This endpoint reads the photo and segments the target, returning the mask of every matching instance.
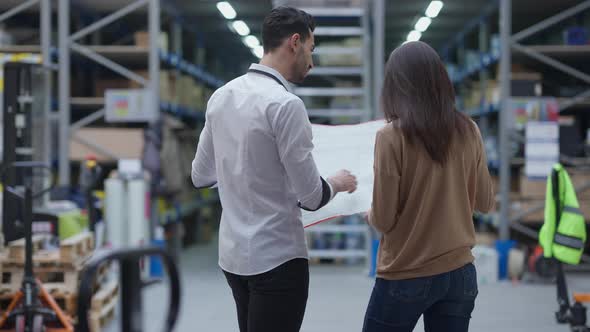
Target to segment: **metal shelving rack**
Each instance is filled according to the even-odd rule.
[[[533,239],[539,238],[537,231],[519,222],[525,216],[541,211],[545,205],[539,204],[525,211],[519,211],[511,216],[510,194],[510,165],[515,163],[510,157],[510,143],[515,135],[511,128],[510,118],[511,82],[511,65],[516,57],[518,62],[527,59],[532,59],[549,67],[585,83],[590,83],[590,75],[585,73],[566,63],[566,60],[590,57],[590,47],[586,45],[577,46],[569,45],[525,45],[521,42],[527,38],[577,14],[590,9],[590,0],[585,0],[574,6],[541,21],[512,35],[512,0],[493,0],[482,12],[481,16],[472,21],[449,42],[440,52],[446,57],[454,46],[461,48],[466,35],[479,27],[480,52],[481,58],[479,64],[472,68],[465,68],[452,80],[457,84],[468,78],[479,74],[481,81],[487,78],[487,68],[499,62],[500,66],[499,73],[501,93],[500,105],[487,105],[470,110],[464,110],[470,115],[481,118],[479,126],[483,125],[482,133],[485,137],[487,118],[492,115],[499,115],[500,159],[500,224],[499,231],[501,240],[508,240],[510,228]],[[491,52],[487,49],[488,39],[487,22],[493,13],[499,11],[500,31],[500,53]],[[557,98],[561,112],[576,107],[588,107],[590,99],[590,89],[573,97],[563,98]],[[575,189],[579,192],[589,189],[590,183],[585,183]],[[590,264],[590,256],[584,254],[582,261]],[[482,81],[482,89],[486,88]]]
[[[348,77],[362,80],[359,87],[321,87],[304,85],[295,89],[296,94],[303,97],[335,97],[348,96],[362,98],[362,108],[308,108],[309,116],[331,119],[339,117],[350,117],[363,121],[367,121],[372,118],[372,109],[371,90],[371,85],[369,79],[371,72],[370,62],[372,51],[371,52],[369,17],[370,12],[368,4],[363,7],[299,7],[316,18],[318,25],[314,32],[317,46],[314,55],[322,56],[339,55],[348,55],[357,56],[363,60],[361,64],[353,66],[317,66],[309,73],[309,77],[320,77],[328,80],[333,79],[343,79]],[[322,39],[327,38],[334,39],[356,37],[362,40],[362,46],[322,46]],[[326,19],[349,19],[357,23],[344,26],[325,26],[321,24]],[[297,2],[283,1],[274,1],[274,6],[285,5],[298,5]]]
[[[382,70],[384,59],[383,55],[384,31],[383,9],[375,15],[374,11],[384,7],[384,1],[366,1],[362,7],[306,7],[294,1],[275,1],[273,5],[293,5],[307,12],[315,18],[318,25],[314,32],[317,46],[313,55],[323,56],[338,55],[349,55],[358,57],[361,61],[359,65],[349,66],[329,66],[321,64],[314,68],[309,74],[312,78],[320,77],[330,81],[349,78],[360,80],[360,84],[355,87],[331,87],[306,85],[295,88],[295,92],[298,96],[311,98],[320,97],[339,97],[343,96],[363,99],[361,108],[308,108],[309,116],[332,120],[343,117],[351,118],[355,121],[364,122],[375,118],[376,95],[372,86],[379,86],[381,74],[375,78],[375,83],[370,79],[373,73],[372,60],[381,66],[374,66]],[[310,249],[309,254],[310,258],[364,258],[368,266],[370,262],[372,241],[370,228],[365,224],[323,224],[306,229],[307,233],[318,234],[328,233],[335,234],[360,234],[364,239],[365,247],[357,249]],[[350,37],[361,38],[361,43],[356,46],[322,46],[322,40],[326,38],[335,40]],[[347,22],[357,22],[339,26],[326,26],[323,22],[340,22],[341,19]],[[380,52],[381,56],[372,57],[375,52]],[[380,36],[373,41],[373,35]]]
[[[69,29],[70,11],[70,0],[59,0],[59,75],[60,142],[68,142],[70,137],[91,148],[109,155],[107,147],[101,147],[77,135],[76,131],[105,116],[104,98],[100,97],[82,98],[71,98],[69,87],[69,78],[71,74],[70,57],[74,55],[85,57],[140,85],[149,90],[152,97],[152,105],[158,105],[156,112],[163,111],[181,118],[196,121],[202,121],[205,116],[185,106],[161,102],[159,96],[159,74],[161,66],[165,66],[176,69],[214,88],[221,86],[224,82],[201,68],[184,60],[181,55],[181,51],[171,52],[160,50],[158,44],[158,37],[160,32],[162,8],[160,0],[146,0],[122,1],[116,8],[102,4],[101,10],[109,9],[112,13],[82,29],[72,34]],[[146,8],[149,34],[149,47],[126,46],[82,45],[76,42],[82,38],[98,31],[105,26],[130,14]],[[62,185],[67,185],[69,181],[69,151],[66,146],[61,146],[59,157],[59,177]],[[70,126],[69,121],[71,107],[94,108],[98,110],[75,123]],[[125,63],[144,64],[148,67],[149,75],[147,79],[137,74],[125,67]],[[175,21],[175,30],[173,44],[178,46],[180,42],[181,25]],[[88,6],[92,8],[98,4],[86,1]]]
[[[204,122],[204,112],[180,105],[159,101],[159,73],[161,67],[169,68],[189,76],[215,89],[225,83],[202,68],[183,59],[181,46],[183,29],[190,31],[197,31],[194,26],[182,19],[181,13],[168,3],[164,3],[160,0],[75,0],[75,8],[70,0],[5,0],[0,3],[0,22],[23,12],[34,13],[38,10],[40,17],[40,45],[20,45],[0,46],[0,53],[42,53],[44,67],[48,69],[44,86],[46,96],[53,97],[52,80],[52,71],[56,71],[58,76],[57,103],[52,103],[51,98],[46,98],[45,112],[57,123],[59,138],[58,164],[60,185],[70,185],[70,175],[69,144],[71,138],[106,156],[112,156],[107,147],[101,146],[76,135],[77,131],[104,117],[105,113],[104,107],[105,101],[102,96],[86,97],[72,97],[70,93],[71,61],[86,58],[90,59],[95,65],[105,67],[143,86],[152,91],[153,105],[159,105],[157,112],[162,111],[189,122]],[[146,16],[149,30],[149,47],[128,46],[82,45],[78,43],[80,39],[95,33],[107,25],[137,11]],[[186,216],[201,208],[219,201],[216,197],[202,199],[196,195],[195,199],[180,206],[177,210],[165,212],[158,216],[160,223]],[[80,15],[81,9],[107,13],[107,15],[74,33],[70,31],[70,14],[74,12]],[[161,16],[164,12],[173,18],[171,22],[173,31],[172,38],[173,51],[159,50],[157,40],[160,34]],[[75,123],[70,122],[71,109],[93,112]],[[143,78],[126,67],[128,65],[140,66],[149,68],[149,78]],[[50,130],[45,130],[48,156],[46,161],[50,162]],[[51,44],[51,35],[56,29],[58,33],[57,45]],[[53,14],[57,14],[58,21],[56,25],[51,24]],[[58,64],[52,63],[52,59],[58,59]],[[52,113],[52,108],[59,110]]]

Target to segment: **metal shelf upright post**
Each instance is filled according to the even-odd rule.
[[[160,53],[158,46],[158,37],[160,33],[160,0],[136,0],[71,35],[70,30],[70,0],[59,0],[58,14],[59,22],[59,100],[60,124],[59,179],[61,185],[69,185],[70,181],[69,146],[70,137],[87,146],[108,156],[113,155],[108,148],[100,146],[82,137],[77,135],[76,131],[101,118],[106,114],[105,109],[103,108],[87,116],[70,126],[70,116],[72,100],[70,92],[70,84],[71,68],[70,63],[71,51],[81,55],[137,83],[150,91],[151,104],[155,109],[156,115],[160,111],[159,90]],[[91,34],[111,23],[141,8],[148,6],[147,14],[148,18],[149,40],[148,58],[149,78],[146,79],[96,51],[92,48],[79,44],[78,40]]]
[[[529,208],[522,211],[514,210],[510,200],[511,166],[518,164],[511,156],[510,145],[516,135],[512,122],[511,105],[512,100],[511,85],[511,68],[514,57],[520,62],[534,60],[538,64],[545,65],[581,82],[590,83],[590,76],[573,65],[566,62],[566,59],[580,59],[586,56],[590,56],[590,49],[585,45],[524,45],[521,41],[584,11],[590,10],[590,0],[585,0],[514,34],[512,30],[512,4],[519,5],[511,0],[492,1],[484,10],[482,17],[478,18],[480,25],[480,51],[483,57],[477,69],[465,68],[453,79],[454,83],[459,83],[479,70],[482,81],[487,78],[483,70],[497,61],[500,61],[499,77],[500,81],[499,134],[500,144],[499,148],[500,156],[500,200],[499,231],[501,240],[509,239],[511,229],[531,238],[538,239],[538,231],[522,223],[523,218],[541,211],[544,206],[543,202],[532,204]],[[494,10],[499,10],[500,40],[500,54],[496,54],[494,50],[487,50],[487,28],[483,24]],[[573,107],[582,105],[586,106],[590,96],[590,89],[574,96],[565,98],[557,96],[560,113]],[[465,36],[474,26],[472,21],[442,50],[442,54],[448,54],[450,48],[464,40]],[[489,115],[489,111],[480,107],[476,112],[469,112],[471,115],[485,117]],[[582,192],[590,188],[590,183],[576,185],[576,192]],[[583,255],[582,261],[590,263],[590,256]],[[560,160],[568,160],[567,156],[560,155]],[[481,81],[482,92],[485,83]]]

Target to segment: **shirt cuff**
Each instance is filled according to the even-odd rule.
[[[327,183],[330,190],[331,195],[330,196],[330,200],[331,200],[335,197],[337,193],[334,190],[331,184],[327,179],[326,182]]]

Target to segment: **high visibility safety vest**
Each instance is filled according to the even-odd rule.
[[[541,229],[539,237],[540,244],[543,248],[545,258],[553,257],[562,262],[569,264],[575,265],[579,264],[585,245],[587,237],[584,216],[580,210],[578,200],[576,196],[575,189],[567,172],[561,164],[555,164],[547,182],[544,224]]]

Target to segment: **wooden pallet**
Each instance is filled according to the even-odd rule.
[[[89,316],[91,332],[99,332],[110,322],[114,319],[116,306],[118,302],[118,284],[115,282],[108,284],[95,295],[92,300],[91,312]]]
[[[105,307],[114,300],[115,301],[117,300],[119,292],[119,284],[115,281],[111,281],[103,286],[92,298],[91,307],[93,311],[100,310]]]
[[[25,258],[25,238],[17,240],[8,243],[7,249],[8,251],[8,255],[7,260],[13,262],[24,262]],[[37,253],[38,251],[43,249],[45,243],[48,238],[47,235],[33,235],[32,240],[33,254]]]
[[[91,302],[91,308],[90,312],[100,321],[104,320],[104,316],[108,314],[108,311],[102,316],[103,309],[110,306],[115,307],[117,303],[119,295],[119,287],[118,283],[113,281],[103,285],[96,292],[93,296]],[[71,317],[77,317],[77,303],[78,297],[76,293],[64,292],[56,289],[51,291],[48,291],[58,305],[65,313]],[[0,316],[2,313],[4,308],[7,308],[14,296],[14,293],[6,290],[0,292]]]
[[[49,264],[38,264],[33,268],[35,277],[41,281],[45,289],[49,292],[71,293],[73,294],[78,292],[81,274],[84,265],[76,266],[64,266],[57,263],[53,262]],[[0,275],[0,291],[7,290],[13,293],[19,290],[21,286],[24,273],[24,267],[12,265],[5,265],[4,269]],[[94,285],[94,291],[97,291],[100,286],[108,277],[110,269],[110,264],[104,264],[99,267]]]
[[[46,235],[33,235],[33,261],[37,264],[57,264],[75,266],[82,264],[92,255],[94,248],[94,241],[92,233],[85,232],[61,241],[59,250],[48,250],[44,247],[47,237]],[[2,261],[3,265],[9,264],[16,265],[23,265],[25,258],[25,242],[23,238],[9,243],[7,250],[7,257]]]
[[[62,241],[61,240],[60,247],[60,254],[62,262],[78,262],[86,260],[92,253],[94,249],[94,239],[92,233],[85,232],[80,234],[79,234]]]

